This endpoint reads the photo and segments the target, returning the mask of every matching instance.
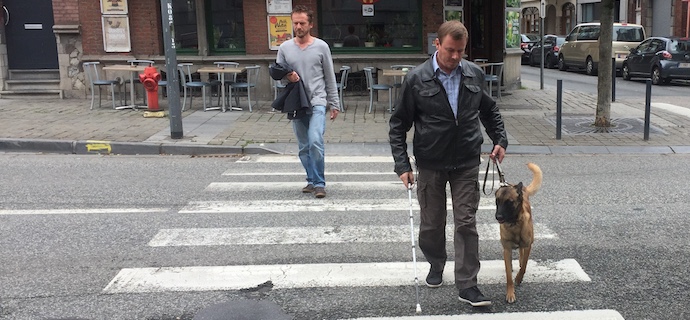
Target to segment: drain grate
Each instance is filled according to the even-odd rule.
[[[631,133],[644,133],[644,121],[637,118],[611,118],[612,127],[606,128],[598,128],[593,126],[594,118],[593,116],[580,116],[576,117],[570,116],[564,116],[562,119],[562,129],[564,134],[575,135],[582,135],[598,133],[626,134]],[[650,125],[650,133],[661,134],[668,134],[664,131],[654,126]],[[554,117],[546,119],[556,127],[556,118]]]

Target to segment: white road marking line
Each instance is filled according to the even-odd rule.
[[[347,263],[315,264],[264,265],[220,266],[166,267],[154,268],[130,268],[122,269],[103,290],[105,294],[178,291],[238,290],[248,288],[254,288],[271,280],[274,289],[329,287],[347,287],[404,286],[413,284],[413,262],[385,262],[383,263]],[[524,283],[547,283],[592,281],[574,258],[557,261],[536,262],[529,259]],[[481,261],[482,267],[478,275],[478,283],[483,284],[505,284],[504,264],[502,260]],[[454,263],[450,260],[446,265],[444,273],[444,285],[454,285],[453,275]],[[417,264],[422,275],[428,273],[428,264]],[[516,271],[520,262],[513,260],[513,267]]]
[[[273,212],[314,212],[337,211],[402,211],[409,210],[409,200],[405,198],[397,199],[314,199],[296,200],[273,200],[219,201],[191,201],[178,212],[181,213],[220,213]],[[479,210],[495,210],[495,198],[480,198]],[[413,199],[413,207],[416,212],[420,209],[417,200]],[[450,199],[448,199],[448,209],[452,210]]]
[[[327,163],[393,163],[393,159],[392,156],[326,156],[324,161]],[[245,159],[237,162],[240,163],[301,163],[297,155],[274,155],[269,156],[257,156],[254,158]]]
[[[604,310],[579,310],[563,311],[541,312],[511,312],[501,313],[479,314],[446,315],[428,316],[414,316],[392,317],[373,317],[350,319],[348,320],[522,320],[526,319],[533,320],[624,320],[623,316],[618,312],[614,310],[602,309]]]
[[[678,114],[686,117],[690,117],[690,109],[672,104],[655,102],[650,104],[652,108],[658,109],[662,109],[672,113]]]
[[[0,210],[0,215],[52,215],[81,214],[104,214],[127,213],[157,213],[166,212],[170,210],[169,208],[97,208],[92,208],[88,209],[37,209],[15,210]]]
[[[221,175],[226,176],[306,176],[305,172],[245,172],[233,172],[230,170],[228,170]],[[326,171],[325,175],[327,179],[329,176],[352,175],[386,175],[393,176],[397,177],[397,174],[391,170],[390,171],[380,172],[353,172],[355,171],[347,172],[342,172]]]
[[[305,171],[295,172],[248,172],[244,171],[240,172],[235,172],[232,170],[228,169],[221,175],[226,176],[306,176]],[[397,177],[397,175],[394,171],[390,170],[390,171],[346,171],[341,172],[337,171],[326,171],[325,174],[326,178],[336,176],[370,175],[377,175],[392,176]],[[482,171],[479,176],[483,182],[484,171]],[[490,178],[494,172],[490,170],[489,174]],[[498,185],[498,180],[496,180],[496,185]],[[399,180],[395,180],[399,182]]]
[[[220,192],[258,190],[298,190],[305,186],[305,182],[276,182],[273,181],[269,182],[212,182],[204,189],[207,191]],[[403,192],[407,191],[401,181],[389,180],[391,181],[344,181],[328,182],[327,186],[327,190],[337,192],[353,189],[360,190],[398,190]],[[497,187],[499,183],[497,180],[495,184]],[[450,186],[447,186],[447,190],[450,190]]]
[[[270,227],[212,228],[193,228],[161,229],[147,245],[154,247],[173,246],[209,246],[232,245],[260,245],[313,244],[366,243],[379,243],[406,242],[410,241],[409,225],[390,226],[354,225],[347,226],[293,227]],[[481,240],[500,240],[499,223],[477,224],[477,230]],[[557,237],[547,226],[537,223],[535,227],[535,239],[553,239]],[[446,228],[446,233],[452,242],[453,226],[449,224]]]

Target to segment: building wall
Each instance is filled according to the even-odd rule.
[[[99,61],[105,64],[122,63],[130,59],[150,59],[162,66],[165,60],[162,36],[160,0],[128,0],[128,15],[132,51],[125,53],[106,53],[104,48],[100,4],[99,0],[52,0],[55,24],[54,29],[58,46],[58,59],[61,77],[61,88],[67,97],[85,97],[87,93],[82,64],[85,61]],[[178,55],[178,62],[192,62],[196,64],[209,64],[213,61],[226,60],[237,61],[245,65],[258,64],[264,68],[275,59],[276,52],[268,47],[268,40],[266,16],[266,0],[245,0],[243,8],[246,34],[246,55],[210,56],[204,54],[191,56]],[[427,45],[422,45],[423,52],[415,54],[337,54],[333,56],[337,67],[347,64],[360,69],[365,66],[387,68],[393,64],[419,64],[428,58]],[[427,34],[434,33],[443,21],[443,12],[444,0],[418,0],[423,3],[421,7],[423,16],[422,33],[423,44],[427,42]],[[514,66],[509,65],[520,59],[511,53],[495,49],[496,61],[503,59],[507,63],[504,78],[509,80],[514,88],[513,77],[519,82],[519,62]],[[317,9],[319,0],[293,0],[293,5],[307,5],[316,11],[314,35],[319,36],[318,23],[319,18]],[[0,38],[0,78],[5,80],[7,73],[6,46]],[[492,29],[504,30],[504,19],[495,19],[503,15],[503,10],[496,10],[492,15]],[[260,85],[266,88],[271,88],[267,74]],[[262,91],[260,98],[268,98],[272,92],[268,90]],[[492,0],[492,5],[499,5],[506,0]],[[465,8],[469,7],[473,0],[465,0]],[[204,30],[199,30],[199,37],[203,38]],[[495,31],[499,34],[503,37],[503,31]],[[502,42],[494,37],[499,46]]]

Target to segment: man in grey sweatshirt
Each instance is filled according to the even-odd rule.
[[[322,40],[311,35],[310,31],[313,26],[313,11],[302,5],[298,5],[293,8],[291,15],[295,37],[281,44],[278,51],[276,62],[288,64],[295,70],[284,77],[291,82],[303,81],[307,95],[312,105],[312,114],[298,119],[293,119],[293,129],[298,141],[299,157],[307,176],[307,185],[301,190],[305,193],[314,193],[316,198],[322,198],[326,196],[325,186],[324,137],[326,118],[326,109],[330,107],[330,120],[335,119],[339,112],[339,99],[332,57],[328,44]]]

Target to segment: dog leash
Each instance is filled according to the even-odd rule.
[[[495,175],[498,171],[499,179],[499,187],[505,186],[507,185],[503,171],[501,170],[499,162],[494,160],[489,160],[487,163],[487,167],[485,173],[483,188],[482,190],[485,195],[489,195],[493,192],[495,184]],[[492,183],[490,191],[487,194],[486,188],[489,170],[491,165],[493,163],[496,170],[492,171]]]

